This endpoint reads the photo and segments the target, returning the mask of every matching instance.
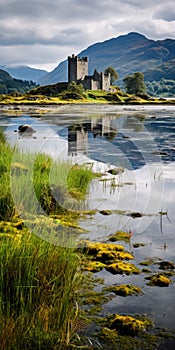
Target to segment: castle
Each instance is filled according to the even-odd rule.
[[[68,83],[72,82],[73,81],[79,84],[81,83],[85,89],[92,90],[102,90],[109,91],[110,87],[110,74],[100,73],[95,69],[93,75],[88,75],[88,57],[83,57],[81,58],[72,54],[72,57],[68,56]]]

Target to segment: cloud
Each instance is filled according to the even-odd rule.
[[[32,0],[28,1],[20,0],[0,0],[0,64],[13,63],[18,62],[28,64],[47,64],[60,61],[73,52],[77,53],[95,42],[101,41],[127,33],[131,31],[137,31],[153,39],[159,39],[167,37],[175,38],[175,31],[172,22],[175,16],[174,1],[168,0],[165,6],[164,0],[149,0],[142,2],[139,0],[106,0],[51,0]]]
[[[174,3],[172,4],[163,6],[160,10],[155,13],[154,18],[157,19],[161,19],[165,21],[172,22],[170,21],[175,21],[175,8]]]

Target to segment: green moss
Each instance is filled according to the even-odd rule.
[[[115,261],[122,260],[128,260],[133,259],[133,257],[129,252],[125,251],[123,246],[109,243],[94,242],[86,241],[82,241],[79,245],[79,249],[84,253],[90,256],[91,260],[93,260],[101,262],[104,264],[110,264]]]
[[[144,266],[148,266],[157,264],[157,259],[153,258],[148,258],[148,259],[141,262],[140,261],[140,265]]]
[[[124,274],[128,275],[133,274],[139,274],[141,271],[133,264],[127,263],[122,261],[118,261],[118,262],[112,264],[106,267],[106,270],[115,275],[116,274]]]
[[[83,267],[84,270],[92,272],[98,272],[102,270],[102,269],[106,267],[106,265],[101,262],[97,261],[87,261]]]
[[[86,240],[80,241],[79,248],[83,250],[83,252],[96,257],[98,253],[107,251],[110,252],[120,252],[124,251],[124,247],[121,245],[112,244],[106,243],[97,242],[93,242]]]
[[[111,286],[104,289],[105,291],[109,291],[115,293],[117,295],[125,297],[129,295],[136,295],[143,294],[142,289],[138,287],[133,285],[127,284],[121,284],[123,285],[115,286]]]
[[[109,241],[113,242],[118,241],[122,241],[129,242],[130,240],[130,234],[126,232],[122,231],[117,231],[115,234],[109,237]]]
[[[146,329],[152,325],[152,323],[150,320],[146,319],[141,320],[141,319],[126,315],[126,316],[116,314],[112,316],[110,320],[110,328],[115,330],[122,334],[137,335],[141,332],[145,331]]]
[[[103,327],[100,333],[100,339],[104,340],[106,344],[108,342],[113,345],[116,345],[116,343],[118,339],[118,335],[117,331],[113,329],[109,329],[108,327]]]
[[[113,250],[114,251],[109,250],[103,251],[101,250],[97,253],[96,258],[106,264],[108,264],[113,261],[120,260],[129,260],[133,259],[133,257],[130,253],[126,252],[117,251]]]
[[[119,334],[116,330],[110,329],[107,326],[102,328],[98,335],[100,342],[104,343],[103,349],[128,350],[154,350],[158,348],[158,343],[159,345],[160,341],[159,337],[154,335],[147,332],[143,332],[139,334],[139,337],[133,337],[133,335],[124,335]]]
[[[156,274],[156,275],[146,278],[150,280],[151,281],[147,284],[151,286],[167,287],[168,287],[171,282],[171,280],[167,277],[164,275],[160,274]]]

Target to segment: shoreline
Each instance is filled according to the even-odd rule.
[[[87,109],[87,113],[93,112],[98,113],[102,113],[108,111],[114,113],[114,112],[122,114],[126,113],[137,113],[142,114],[149,113],[153,113],[152,117],[156,117],[155,113],[160,113],[166,110],[174,110],[175,104],[175,99],[174,104],[170,103],[164,104],[166,103],[156,103],[152,104],[148,103],[136,104],[120,104],[86,103],[77,103],[55,104],[0,104],[0,113],[2,113],[2,116],[8,113],[20,116],[24,113],[29,113],[40,114],[56,114],[60,113],[63,114],[71,111],[73,115],[83,108],[83,109]]]

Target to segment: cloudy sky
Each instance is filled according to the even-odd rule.
[[[51,70],[69,55],[73,53],[77,54],[90,45],[94,43],[122,35],[132,31],[136,31],[152,39],[175,38],[175,9],[174,0],[85,0],[0,0],[0,65],[9,64],[29,65],[33,67]]]

